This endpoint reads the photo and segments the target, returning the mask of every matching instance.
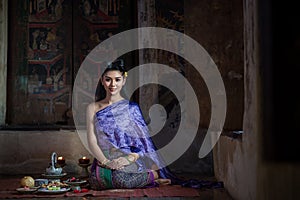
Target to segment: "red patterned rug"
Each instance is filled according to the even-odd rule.
[[[80,193],[74,193],[73,191],[69,191],[65,193],[59,194],[42,194],[38,193],[26,194],[22,194],[15,190],[19,187],[19,179],[15,179],[0,179],[0,199],[6,199],[29,198],[40,198],[51,197],[55,198],[60,197],[86,197],[90,196],[95,197],[114,197],[118,198],[137,197],[148,197],[152,198],[165,197],[198,197],[199,193],[197,189],[190,188],[184,187],[177,185],[166,185],[152,188],[138,189],[114,189],[98,191],[90,190],[86,192]]]

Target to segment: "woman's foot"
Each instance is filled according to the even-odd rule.
[[[171,180],[169,179],[164,179],[158,178],[160,179],[157,179],[154,181],[160,185],[167,185],[171,184]]]

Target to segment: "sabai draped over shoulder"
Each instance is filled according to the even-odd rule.
[[[146,170],[151,168],[154,163],[160,168],[164,168],[164,164],[158,153],[157,155],[156,149],[151,139],[148,128],[142,115],[141,109],[137,103],[128,101],[124,99],[113,104],[95,113],[95,127],[97,139],[101,149],[104,151],[115,148],[127,154],[133,152],[139,154],[142,159],[138,159],[137,163],[140,167],[139,166],[139,170]]]

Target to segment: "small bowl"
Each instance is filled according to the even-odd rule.
[[[23,188],[17,188],[16,191],[18,191],[20,193],[24,194],[28,194],[36,192],[38,189],[39,188],[27,188],[21,187]]]
[[[39,187],[43,185],[47,185],[48,183],[48,179],[35,179],[35,187]]]
[[[51,175],[60,175],[62,172],[62,168],[60,167],[58,168],[50,167],[46,169],[46,174]]]

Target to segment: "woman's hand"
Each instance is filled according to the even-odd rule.
[[[127,154],[129,155],[127,156],[130,161],[133,160],[134,163],[138,158],[139,160],[139,154],[135,153],[129,153],[131,154]]]
[[[133,162],[131,162],[125,157],[120,157],[116,159],[113,159],[119,164],[123,166],[123,167],[131,164]]]
[[[108,168],[115,170],[122,169],[124,166],[124,164],[117,159],[114,159],[108,163],[107,164]]]
[[[115,170],[120,169],[121,169],[125,166],[120,162],[119,163],[117,159],[113,159],[115,160],[108,160],[105,162],[104,163],[98,162],[99,166],[103,167],[104,168]]]
[[[125,166],[129,165],[134,162],[139,158],[139,155],[135,153],[131,153],[125,156],[120,157],[114,160],[117,162],[117,163],[122,165]]]
[[[122,169],[126,166],[129,165],[134,162],[139,158],[139,155],[135,153],[129,153],[131,154],[114,159],[110,161],[111,160],[105,160],[105,161],[101,163],[99,161],[99,165],[105,168],[111,169],[113,170],[117,170]]]

